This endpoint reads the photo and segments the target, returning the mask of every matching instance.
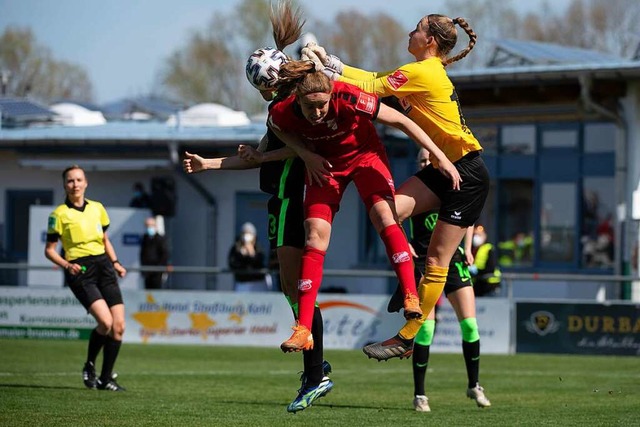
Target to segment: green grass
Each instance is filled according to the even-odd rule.
[[[587,426],[640,425],[640,357],[553,356],[549,355],[483,356],[481,360],[481,381],[494,406],[482,410],[465,397],[466,375],[461,355],[432,355],[427,379],[431,413],[413,412],[411,365],[407,359],[379,363],[368,359],[359,351],[326,351],[326,357],[333,366],[334,390],[311,407],[294,415],[286,412],[286,406],[294,397],[299,386],[300,354],[281,354],[280,349],[200,346],[136,345],[124,344],[116,367],[120,383],[129,389],[123,393],[88,390],[83,387],[80,374],[86,350],[86,342],[15,340],[1,339],[0,344],[0,426],[357,426],[425,425],[444,426]]]

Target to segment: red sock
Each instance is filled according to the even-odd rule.
[[[311,330],[314,312],[316,298],[321,284],[323,273],[323,266],[326,252],[313,248],[309,246],[305,246],[302,258],[300,277],[298,281],[299,323]]]
[[[405,234],[398,224],[394,224],[385,228],[380,234],[380,236],[384,243],[388,257],[398,278],[401,287],[403,291],[404,295],[411,294],[417,295],[417,291],[414,274],[414,266],[408,243]]]

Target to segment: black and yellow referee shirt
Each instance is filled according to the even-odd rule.
[[[105,254],[104,234],[110,223],[108,215],[103,205],[99,202],[86,199],[84,205],[80,208],[75,207],[67,198],[64,204],[59,205],[50,215],[48,219],[47,236],[47,242],[54,242],[60,239],[64,250],[65,259],[69,261],[83,257]]]

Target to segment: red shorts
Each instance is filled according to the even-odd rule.
[[[353,180],[368,212],[375,203],[384,200],[393,201],[395,192],[394,184],[386,154],[378,152],[371,152],[360,155],[357,161],[341,170],[337,168],[332,170],[333,176],[328,178],[328,182],[321,187],[316,184],[310,185],[305,185],[304,208],[305,212],[305,218],[319,218],[331,223],[335,214],[339,209],[340,202],[349,183]]]

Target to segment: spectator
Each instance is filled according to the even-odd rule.
[[[135,208],[151,208],[151,200],[149,194],[145,190],[143,184],[140,182],[136,182],[133,187],[134,195],[129,204],[130,207]]]
[[[159,234],[155,217],[150,217],[145,220],[146,230],[141,243],[140,252],[140,262],[143,267],[150,266],[167,266],[168,271],[169,259],[169,253],[167,243],[165,237]],[[145,289],[162,289],[163,277],[164,273],[160,271],[154,271],[152,272],[143,272],[144,282]]]
[[[500,291],[501,277],[501,272],[498,266],[496,252],[492,244],[487,242],[487,235],[486,231],[482,225],[476,225],[474,229],[472,241],[472,253],[474,256],[474,262],[469,269],[472,275],[474,292],[476,297],[487,296],[494,296]]]
[[[257,243],[257,234],[255,226],[251,222],[247,222],[242,225],[241,234],[229,251],[228,260],[229,268],[234,272],[235,282],[234,290],[240,292],[268,291],[265,274],[256,270],[264,269],[265,257],[264,252]]]

